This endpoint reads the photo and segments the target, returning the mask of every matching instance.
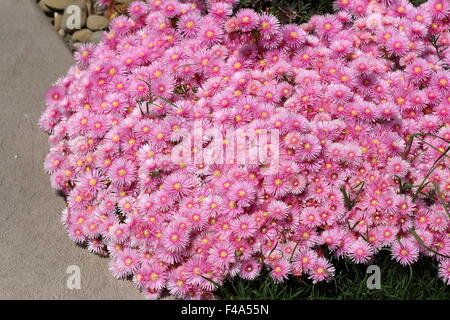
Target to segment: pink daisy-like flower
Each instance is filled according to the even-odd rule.
[[[147,12],[148,8],[144,2],[140,1],[134,1],[130,3],[128,7],[128,12],[131,17],[135,19],[138,19],[144,16]]]
[[[256,261],[257,260],[251,259],[246,261],[242,262],[240,269],[240,273],[239,274],[241,278],[248,280],[253,280],[259,275],[261,268],[261,264]]]
[[[267,208],[268,214],[272,217],[276,219],[282,219],[286,218],[289,212],[289,208],[287,204],[281,201],[277,200],[272,200],[268,206]]]
[[[88,136],[94,138],[100,138],[104,137],[111,127],[111,125],[108,120],[110,120],[106,117],[102,116],[97,115],[99,116],[92,116],[88,121],[88,125],[87,130],[89,131]]]
[[[160,290],[165,287],[166,282],[167,278],[167,275],[164,267],[157,263],[151,263],[153,264],[148,264],[143,268],[144,280],[144,286],[147,288],[154,290]]]
[[[92,170],[87,172],[80,178],[79,185],[82,189],[86,190],[92,193],[94,193],[106,188],[105,182],[105,178],[100,172],[95,170]]]
[[[391,54],[401,57],[405,55],[409,50],[408,42],[407,38],[403,37],[400,35],[395,35],[387,41],[386,46],[387,51]]]
[[[443,259],[439,264],[438,274],[441,279],[448,285],[450,285],[450,259],[446,258],[448,259]]]
[[[310,161],[315,159],[319,154],[322,148],[319,140],[316,136],[312,135],[302,135],[304,136],[300,137],[300,141],[296,150],[299,158],[302,160]]]
[[[339,32],[340,31],[342,27],[341,23],[335,16],[331,15],[324,15],[317,19],[316,24],[316,30],[317,34],[321,37],[330,37],[334,34]]]
[[[300,275],[309,271],[315,265],[317,258],[317,254],[316,252],[309,249],[303,249],[295,253],[293,261],[292,270],[292,271],[294,275]]]
[[[68,229],[68,233],[70,238],[77,243],[83,243],[86,239],[81,226],[74,225],[70,225]]]
[[[104,244],[103,241],[95,238],[93,239],[88,241],[88,247],[87,247],[90,252],[97,254],[101,256],[105,256],[106,254],[106,252],[104,248]]]
[[[401,178],[405,177],[410,167],[409,163],[401,158],[401,157],[397,156],[389,160],[386,167],[388,173],[392,175],[393,176],[397,176]]]
[[[167,178],[164,184],[164,186],[168,191],[174,199],[179,199],[185,197],[191,193],[193,189],[197,186],[198,182],[195,179],[183,174],[179,173],[175,173]]]
[[[447,1],[443,0],[429,0],[431,1],[427,2],[426,8],[433,18],[440,19],[444,19],[450,17],[450,5]]]
[[[269,14],[264,13],[260,16],[259,21],[259,25],[258,29],[259,29],[263,38],[269,38],[278,33],[280,29],[280,24],[278,19],[274,16]]]
[[[283,38],[286,44],[287,45],[292,48],[297,48],[302,45],[305,41],[306,35],[305,31],[299,26],[294,24],[289,24],[281,27],[281,31],[283,35]]]
[[[328,87],[328,93],[333,101],[337,103],[344,103],[350,100],[352,94],[348,87],[344,85],[340,84],[333,84]]]
[[[430,80],[432,85],[439,90],[443,91],[447,91],[450,90],[450,72],[446,71],[438,71],[432,76]]]
[[[191,38],[195,36],[199,32],[200,28],[200,16],[196,14],[192,13],[188,14],[180,17],[178,21],[178,29],[181,34],[185,37],[187,38]]]
[[[134,272],[138,269],[140,265],[135,250],[127,248],[121,252],[116,256],[114,260],[112,260],[110,264],[110,268],[114,275],[118,278],[122,278],[128,276]]]
[[[309,227],[315,227],[322,224],[321,219],[320,221],[318,210],[312,207],[308,207],[304,209],[303,209],[300,215],[300,221],[304,224]]]
[[[47,89],[45,96],[45,100],[48,105],[53,106],[60,102],[61,102],[64,97],[65,93],[65,89],[61,86],[52,86]]]
[[[254,29],[255,29],[259,22],[259,17],[258,15],[254,10],[250,9],[240,9],[236,14],[236,18],[239,24],[240,29],[244,32],[248,32],[253,30]]]
[[[228,192],[229,198],[235,200],[237,205],[243,207],[247,207],[252,204],[255,200],[256,193],[254,188],[251,184],[244,182],[238,182],[240,183],[233,184]]]
[[[312,283],[316,283],[319,281],[328,281],[333,277],[335,272],[335,268],[324,258],[322,257],[318,257],[320,258],[317,258],[314,264],[311,268],[309,272],[309,278],[314,282]]]
[[[359,239],[352,244],[351,244],[349,248],[348,249],[348,254],[352,261],[356,262],[357,263],[367,263],[371,258],[374,252],[373,247],[365,241],[361,239]]]
[[[207,46],[212,46],[220,42],[222,38],[223,34],[223,30],[218,26],[213,24],[206,24],[206,23],[201,25],[199,30],[198,35],[201,41]]]
[[[223,19],[227,18],[232,14],[233,10],[232,6],[230,4],[223,2],[212,3],[210,10],[210,13],[219,19]]]
[[[248,238],[252,237],[257,231],[257,229],[254,221],[252,217],[247,215],[241,215],[235,220],[231,223],[231,228],[233,232],[237,237]]]
[[[230,242],[226,241],[220,241],[211,247],[208,258],[208,262],[217,267],[222,269],[228,267],[231,262],[232,264],[235,260],[235,255],[234,248]]]
[[[172,227],[168,227],[164,232],[162,236],[162,239],[164,247],[171,252],[180,252],[184,249],[185,249],[188,244],[189,240],[189,233],[188,233],[184,230],[179,230],[178,228]]]
[[[417,245],[408,240],[404,239],[405,240],[395,241],[391,247],[391,254],[393,259],[394,259],[404,266],[409,265],[413,263],[418,259],[419,255],[419,249]]]
[[[186,273],[183,267],[179,267],[171,272],[168,276],[167,286],[170,293],[178,297],[182,297],[191,289],[191,285],[187,282],[187,278]]]
[[[284,259],[280,259],[273,264],[271,266],[270,276],[274,279],[275,282],[280,283],[284,281],[288,276],[291,271],[291,265],[288,261]]]
[[[430,214],[427,220],[428,220],[428,224],[431,229],[431,230],[435,231],[442,232],[447,229],[448,223],[448,217],[442,209],[441,212],[436,210]]]
[[[119,187],[127,186],[133,183],[136,179],[136,168],[134,164],[130,161],[121,158],[117,158],[119,159],[114,160],[112,164],[108,170],[108,176],[113,184]]]
[[[407,76],[414,81],[414,82],[419,83],[423,82],[428,79],[431,74],[431,71],[429,67],[427,62],[423,59],[418,58],[420,59],[415,59],[413,62],[406,66],[406,67],[405,71],[407,72]]]
[[[75,51],[74,58],[78,65],[82,68],[86,68],[89,64],[93,57],[94,45],[90,43],[86,43],[88,44],[82,44],[76,53]]]

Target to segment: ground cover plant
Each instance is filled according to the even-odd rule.
[[[343,264],[367,264],[384,257],[378,252],[389,250],[388,257],[406,267],[424,259],[438,262],[436,275],[447,285],[450,281],[448,205],[450,194],[450,81],[448,43],[450,5],[447,1],[431,0],[416,8],[407,1],[362,1],[338,0],[332,4],[336,14],[312,15],[300,24],[282,24],[262,6],[262,12],[237,7],[236,1],[185,2],[156,0],[130,3],[128,15],[112,20],[109,31],[98,46],[84,45],[75,56],[77,64],[47,92],[47,106],[39,125],[50,134],[50,152],[44,163],[53,187],[66,196],[68,205],[61,216],[71,238],[93,252],[111,257],[110,269],[117,278],[130,278],[150,298],[158,298],[164,289],[180,298],[212,298],[215,291],[226,283],[243,284],[239,278],[252,280],[265,273],[276,283],[306,280],[315,283],[339,280]]]

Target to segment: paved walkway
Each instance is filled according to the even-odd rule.
[[[64,200],[55,194],[50,187],[49,177],[43,170],[43,160],[48,151],[47,136],[39,130],[37,122],[44,107],[43,96],[45,89],[66,72],[73,61],[70,53],[37,6],[34,0],[2,0],[2,13],[0,35],[0,216],[0,299],[139,299],[144,298],[131,282],[115,280],[107,268],[108,259],[103,259],[78,247],[69,239],[60,223],[60,213],[64,206]],[[68,275],[66,271],[69,265],[78,265],[81,269],[81,290],[69,290],[66,285]]]

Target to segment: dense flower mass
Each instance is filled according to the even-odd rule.
[[[448,209],[450,198],[450,56],[449,44],[450,1],[431,0],[417,8],[403,0],[336,0],[336,14],[312,17],[308,23],[283,25],[273,16],[244,9],[233,12],[234,0],[185,1],[154,0],[131,2],[128,16],[120,16],[111,21],[110,30],[99,45],[85,45],[75,54],[76,65],[46,93],[47,108],[40,120],[40,127],[49,133],[50,152],[44,163],[53,187],[67,196],[67,206],[61,217],[70,237],[93,252],[111,257],[110,269],[117,278],[129,277],[150,298],[157,298],[165,288],[179,298],[211,298],[217,284],[237,276],[253,280],[265,268],[277,283],[291,276],[303,275],[315,282],[332,279],[335,270],[328,257],[351,259],[354,263],[368,263],[383,247],[391,249],[392,259],[409,266],[423,256],[433,257],[439,264],[438,276],[450,285],[450,232]],[[230,145],[246,152],[262,132],[277,132],[262,147],[272,155],[251,163],[236,161],[236,156],[220,162],[220,149]],[[226,133],[240,129],[250,134],[249,142],[232,143]],[[195,127],[218,130],[223,136],[193,134]],[[188,152],[176,148],[195,139]],[[205,156],[198,162],[199,146]]]

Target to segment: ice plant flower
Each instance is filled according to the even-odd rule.
[[[117,278],[130,278],[148,298],[157,299],[166,288],[176,297],[190,299],[211,298],[217,284],[236,276],[254,280],[265,268],[275,282],[302,275],[314,282],[332,280],[335,270],[323,250],[336,258],[366,264],[384,247],[391,250],[391,258],[406,267],[426,255],[439,263],[438,276],[449,285],[450,226],[446,204],[450,201],[450,166],[448,150],[450,141],[450,50],[441,49],[449,44],[447,32],[450,15],[449,1],[431,0],[416,8],[407,1],[336,0],[336,14],[312,17],[309,23],[281,25],[276,17],[244,8],[232,15],[236,1],[169,1],[132,1],[126,15],[115,18],[100,44],[81,46],[68,73],[49,88],[45,96],[46,108],[38,123],[49,135],[49,153],[43,164],[53,187],[66,196],[67,204],[61,218],[70,238],[95,253],[110,257],[110,270]]]

